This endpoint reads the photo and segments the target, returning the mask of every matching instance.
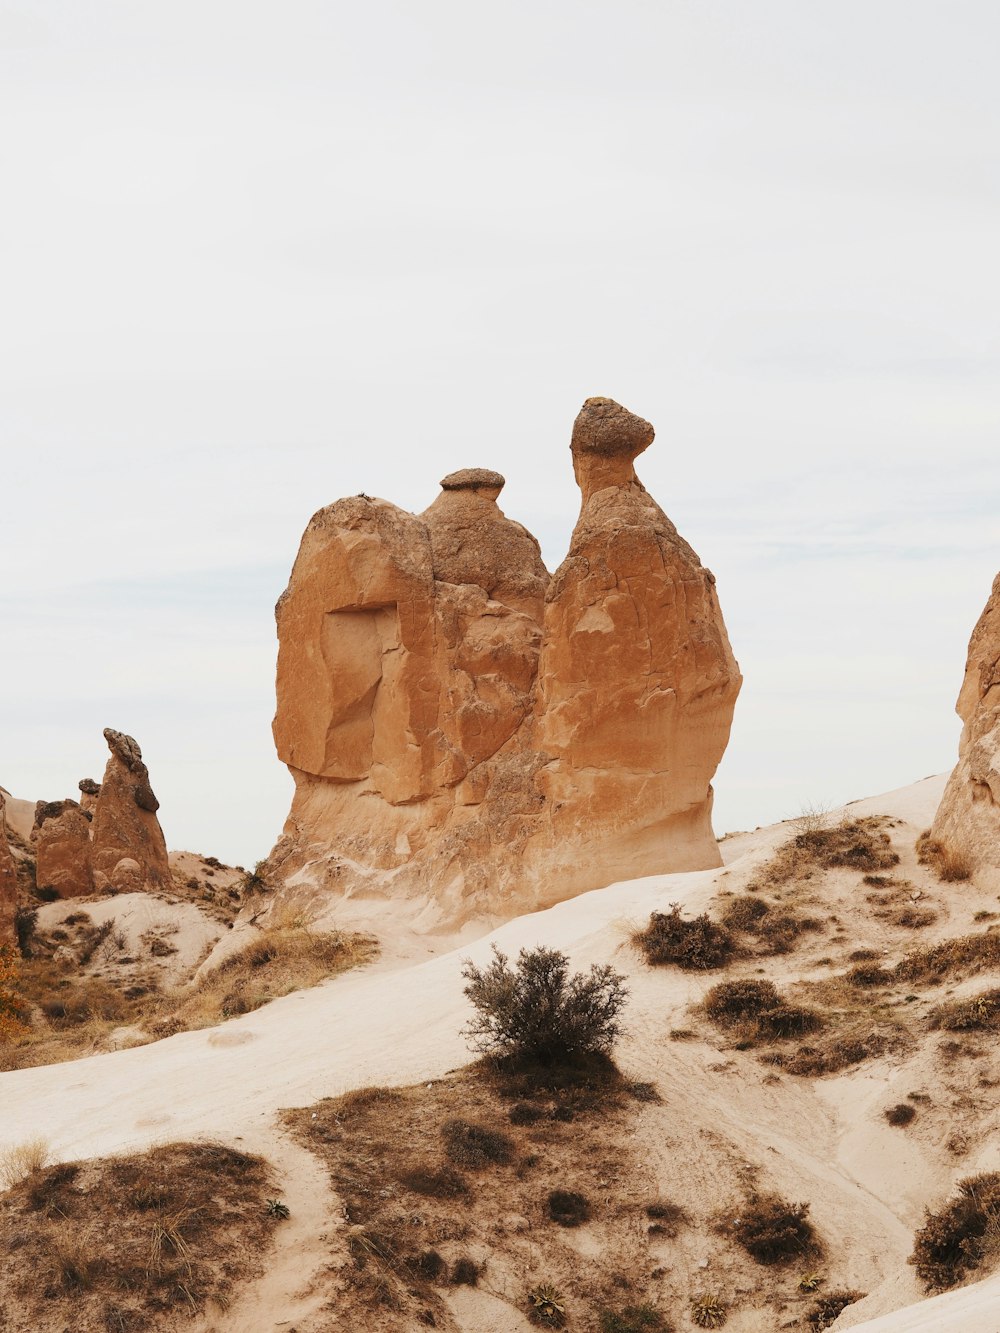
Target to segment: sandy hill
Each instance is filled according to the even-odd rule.
[[[464,958],[487,962],[494,943],[509,955],[541,943],[567,952],[575,968],[609,962],[629,980],[628,1032],[616,1056],[626,1077],[655,1096],[609,1118],[603,1149],[598,1125],[552,1145],[553,1160],[569,1171],[574,1137],[614,1156],[625,1134],[633,1156],[590,1181],[590,1190],[606,1192],[606,1218],[542,1243],[496,1181],[489,1232],[470,1235],[485,1269],[480,1285],[446,1291],[437,1324],[465,1330],[526,1328],[522,1292],[532,1272],[554,1273],[568,1302],[571,1327],[597,1327],[583,1310],[573,1318],[575,1265],[611,1255],[635,1272],[677,1329],[686,1329],[691,1295],[710,1289],[724,1297],[734,1331],[807,1326],[797,1267],[779,1276],[736,1255],[724,1229],[747,1185],[807,1204],[823,1249],[811,1267],[826,1287],[868,1294],[847,1307],[832,1328],[995,1331],[998,1281],[992,1278],[928,1300],[908,1259],[925,1207],[941,1205],[958,1178],[998,1168],[995,1099],[1000,1067],[989,1038],[935,1028],[934,1008],[983,990],[987,980],[967,966],[932,984],[883,976],[845,1005],[846,977],[858,952],[885,975],[905,955],[955,937],[988,933],[995,906],[967,883],[943,884],[914,851],[939,802],[944,779],[935,778],[837,812],[850,821],[870,821],[900,861],[889,874],[863,876],[850,864],[774,880],[774,857],[796,834],[788,824],[723,839],[723,869],[653,877],[612,885],[513,921],[473,941],[435,937],[386,939],[381,960],[227,1022],[130,1049],[0,1075],[0,1148],[44,1136],[56,1160],[89,1159],[177,1141],[212,1140],[259,1153],[272,1164],[291,1210],[262,1276],[224,1310],[190,1319],[184,1327],[219,1330],[326,1329],[351,1226],[306,1134],[292,1132],[282,1108],[308,1107],[358,1088],[422,1086],[435,1098],[453,1095],[455,1074],[471,1058],[459,1031],[468,1015],[461,973]],[[698,1005],[710,986],[732,977],[766,977],[794,1000],[837,1014],[868,1042],[860,1058],[831,1073],[796,1072],[789,1045],[741,1041],[708,1023]],[[781,953],[752,951],[723,968],[702,972],[648,966],[630,939],[652,912],[723,913],[748,887],[806,925]],[[678,1234],[661,1238],[611,1223],[643,1200],[669,1197],[686,1220]],[[62,1329],[65,1322],[41,1322],[8,1304],[0,1327]],[[916,1113],[905,1127],[888,1123],[885,1109],[908,1104]],[[387,1313],[368,1323],[371,1328],[414,1327]]]

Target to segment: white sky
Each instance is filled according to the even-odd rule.
[[[713,570],[745,682],[729,751],[717,778],[716,831],[773,821],[810,804],[862,797],[951,767],[959,730],[953,711],[968,639],[1000,561],[1000,263],[1000,8],[990,0],[535,0],[336,3],[329,0],[0,0],[0,784],[29,799],[75,795],[77,779],[102,773],[107,724],[136,735],[148,761],[168,842],[248,864],[269,849],[286,815],[292,783],[273,753],[273,609],[311,512],[360,489],[421,510],[447,470],[482,464],[508,476],[502,506],[538,535],[551,569],[563,558],[578,505],[566,445],[582,398],[606,393],[653,421],[659,435],[639,466],[645,483]]]

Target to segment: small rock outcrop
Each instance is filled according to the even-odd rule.
[[[958,762],[950,777],[933,825],[932,837],[946,847],[962,854],[984,886],[1000,887],[1000,573],[993,582],[992,593],[970,639],[965,675],[956,708],[963,722]]]
[[[94,892],[91,846],[91,821],[76,801],[68,799],[54,802],[38,801],[35,810],[35,821],[31,836],[36,858],[36,884],[40,890],[64,898],[86,896]]]
[[[16,862],[9,844],[5,814],[6,797],[0,791],[0,948],[13,943],[15,935],[14,928],[14,921],[18,900],[18,876]]]
[[[307,891],[427,901],[427,920],[525,911],[622,878],[720,864],[711,824],[711,779],[725,748],[741,679],[728,642],[712,577],[636,477],[633,460],[653,441],[653,427],[609,399],[589,399],[576,421],[570,449],[583,504],[567,558],[550,578],[534,537],[500,510],[501,473],[469,468],[443,478],[441,494],[420,517],[362,494],[318,511],[306,529],[289,583],[276,608],[279,643],[274,741],[297,786],[285,832],[270,858],[275,879]]]
[[[125,734],[106,727],[103,734],[111,752],[98,792],[84,793],[94,797],[91,854],[95,888],[100,892],[109,886],[117,892],[134,888],[139,878],[145,887],[167,888],[171,881],[165,841],[156,813],[160,805],[150,786],[149,775],[137,741]]]

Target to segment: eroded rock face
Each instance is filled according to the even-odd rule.
[[[170,874],[164,837],[156,815],[159,803],[150,786],[149,775],[137,741],[125,734],[106,727],[103,734],[111,752],[98,793],[88,792],[94,799],[91,853],[94,883],[99,892],[110,886],[117,890],[116,869],[123,860],[139,866],[143,886],[165,888],[170,885]],[[130,871],[117,877],[134,888],[136,876]]]
[[[94,892],[90,837],[91,833],[90,819],[75,801],[67,800],[52,802],[39,801],[36,805],[34,826],[31,837],[36,854],[36,882],[40,890],[52,889],[62,898],[85,896]]]
[[[419,518],[366,495],[340,501],[315,515],[307,527],[287,590],[278,603],[277,750],[295,778],[296,792],[284,836],[270,858],[278,879],[318,890],[428,900],[432,919],[525,911],[623,877],[720,864],[711,824],[711,779],[725,748],[740,680],[719,609],[713,578],[636,478],[633,461],[653,440],[653,427],[609,399],[590,399],[574,425],[571,456],[584,503],[567,558],[550,579],[534,538],[497,507],[504,477],[484,469],[467,469],[444,478],[440,496]]]
[[[958,762],[949,780],[932,829],[933,838],[968,857],[977,878],[985,884],[1000,887],[1000,573],[993,582],[991,595],[970,639],[964,680],[956,707],[963,722]]]
[[[14,920],[18,899],[18,879],[16,863],[9,844],[5,814],[5,795],[0,791],[0,948],[11,945],[15,940]]]

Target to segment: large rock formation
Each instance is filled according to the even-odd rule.
[[[31,837],[36,857],[36,883],[39,889],[63,898],[85,896],[94,893],[91,847],[91,820],[74,800],[67,799],[53,802],[39,801],[36,805],[34,826]]]
[[[10,945],[15,939],[14,920],[18,898],[18,877],[16,863],[9,844],[5,814],[6,797],[4,792],[0,791],[0,948]]]
[[[159,803],[150,786],[149,775],[138,744],[133,738],[107,727],[103,733],[111,752],[102,782],[96,792],[91,789],[98,785],[86,780],[80,785],[85,797],[93,797],[92,862],[96,890],[102,891],[109,886],[118,892],[140,888],[167,888],[171,882],[166,845],[156,813]]]
[[[959,748],[959,760],[949,780],[932,829],[932,837],[946,847],[966,856],[982,885],[1000,887],[1000,573],[993,582],[991,595],[970,639],[964,679],[956,707],[963,724]]]
[[[568,557],[550,580],[533,537],[498,509],[502,475],[470,468],[444,478],[441,494],[420,518],[362,494],[318,511],[306,529],[289,583],[276,608],[279,644],[274,740],[297,785],[285,833],[271,857],[271,871],[291,889],[412,899],[431,904],[426,920],[524,911],[621,878],[720,864],[711,824],[711,780],[726,745],[740,681],[710,574],[636,478],[633,459],[653,441],[653,427],[607,399],[590,399],[574,424],[571,455],[583,502]]]

